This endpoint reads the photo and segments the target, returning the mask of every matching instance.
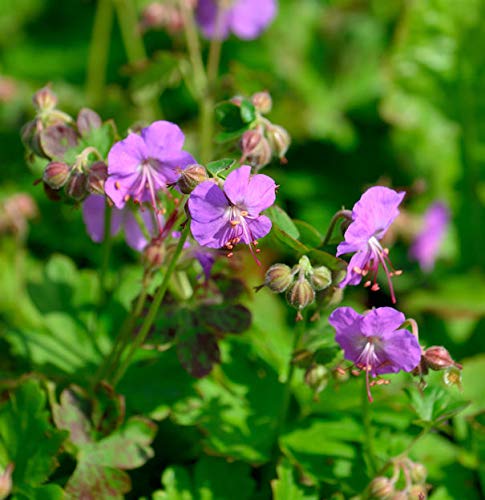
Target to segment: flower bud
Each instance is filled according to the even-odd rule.
[[[281,293],[285,291],[292,283],[294,279],[294,276],[290,267],[284,264],[278,263],[273,265],[266,271],[265,278],[265,285],[273,291],[277,293]]]
[[[410,477],[413,483],[422,484],[425,482],[427,475],[427,471],[426,467],[422,464],[418,463],[412,463],[409,468],[410,470]]]
[[[281,159],[284,157],[291,143],[291,139],[287,131],[283,127],[276,125],[269,125],[266,130],[266,134],[269,144],[271,150],[274,155]]]
[[[460,390],[462,387],[462,382],[461,373],[459,368],[454,366],[449,368],[445,371],[444,378],[444,382],[448,385],[456,385]]]
[[[189,166],[185,169],[181,171],[179,181],[178,179],[177,185],[182,193],[186,194],[190,194],[194,190],[196,186],[205,181],[209,179],[207,172],[204,166],[196,164]]]
[[[43,174],[43,179],[44,183],[48,185],[51,189],[57,190],[61,189],[66,183],[69,177],[70,171],[70,167],[66,163],[53,161],[49,163],[46,167]]]
[[[461,369],[461,366],[452,359],[448,351],[442,346],[432,346],[425,350],[422,357],[422,362],[425,364],[426,368],[429,368],[435,371],[446,369],[454,366]]]
[[[245,131],[240,142],[240,146],[242,153],[243,160],[245,160],[254,167],[262,167],[268,164],[271,160],[271,148],[267,139],[263,137],[262,133],[258,129]]]
[[[413,485],[410,489],[407,496],[407,500],[426,500],[428,497],[428,493],[426,485],[422,484],[416,484],[418,485]]]
[[[272,108],[272,99],[270,95],[267,91],[261,91],[263,92],[258,92],[252,95],[251,100],[252,103],[256,109],[258,111],[263,114],[266,114],[270,112]]]
[[[98,161],[92,164],[88,172],[87,183],[87,188],[90,193],[104,195],[104,184],[108,176],[107,165],[102,161]]]
[[[35,119],[28,122],[22,127],[21,132],[21,139],[24,145],[28,148],[35,154],[43,158],[49,158],[44,152],[41,146],[40,137],[42,131],[44,127],[40,119]]]
[[[382,476],[378,476],[371,481],[368,488],[370,497],[382,500],[388,500],[395,493],[394,482],[390,479],[386,477]]]
[[[306,384],[316,393],[323,391],[327,385],[330,377],[330,374],[328,370],[325,366],[313,363],[306,371],[304,379]]]
[[[313,303],[315,299],[315,292],[307,279],[303,278],[304,279],[298,279],[294,285],[288,290],[287,295],[287,300],[290,305],[299,310],[304,308]]]
[[[88,194],[87,187],[87,177],[85,173],[79,172],[72,173],[66,186],[66,191],[67,195],[77,201],[81,200]]]
[[[310,282],[314,289],[318,291],[322,290],[328,287],[332,282],[332,276],[331,272],[327,267],[323,266],[318,266],[320,267],[313,268],[313,272],[311,274],[310,278]]]
[[[149,268],[154,269],[160,268],[164,261],[166,256],[166,251],[164,245],[160,241],[152,240],[145,249],[143,253],[143,259]]]
[[[12,473],[14,468],[14,464],[10,462],[6,467],[4,471],[0,475],[0,500],[7,498],[10,494],[13,486],[12,481]]]
[[[50,88],[46,86],[36,92],[32,98],[34,106],[37,111],[44,112],[53,110],[56,106],[58,101],[57,97]]]

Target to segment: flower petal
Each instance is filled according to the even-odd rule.
[[[377,353],[378,357],[385,360],[381,365],[375,368],[375,374],[396,373],[401,370],[409,372],[416,368],[420,362],[421,358],[421,348],[418,341],[414,335],[407,330],[402,329],[400,330],[386,332],[381,338],[382,342],[382,347]]]
[[[365,335],[372,336],[380,336],[388,332],[392,332],[398,329],[404,322],[406,318],[403,313],[391,307],[379,307],[381,308],[374,309],[365,314],[362,321],[361,330]]]
[[[100,244],[104,239],[105,197],[100,195],[89,195],[83,203],[82,212],[83,218],[88,234],[93,241]],[[113,208],[111,219],[111,235],[114,236],[119,231],[121,222],[121,217],[120,213],[117,209]]]
[[[344,350],[345,358],[354,362],[358,362],[360,356],[367,341],[366,337],[361,334],[360,327],[363,317],[350,307],[339,307],[331,314],[328,321],[336,330],[336,334],[335,338],[337,342]]]
[[[221,189],[212,181],[204,181],[193,190],[188,201],[188,206],[192,219],[201,222],[210,222],[221,218],[225,223],[225,211],[229,206],[229,202]]]
[[[138,166],[145,160],[147,151],[145,143],[139,135],[131,132],[125,139],[114,144],[108,155],[108,174],[111,175],[116,174],[122,176],[130,175],[136,172]]]
[[[236,2],[230,13],[230,27],[234,34],[241,39],[246,40],[251,40],[257,38],[266,28],[272,21],[276,14],[276,2],[273,0],[241,0]]]
[[[362,274],[355,271],[355,268],[364,269],[371,257],[371,252],[359,251],[353,255],[348,265],[347,270],[347,274],[345,278],[339,283],[339,288],[343,288],[347,285],[357,285],[361,282],[362,278]]]
[[[218,14],[218,10],[217,1],[213,0],[199,0],[197,4],[196,18],[199,26],[204,36],[209,39],[225,39],[229,34],[231,19],[231,12],[229,8],[220,13],[221,19],[217,20]],[[216,32],[216,22],[218,20],[217,33]]]
[[[267,235],[270,231],[272,226],[272,222],[267,216],[262,215],[254,219],[246,219],[249,229],[253,238],[253,240],[261,238]],[[252,243],[252,241],[248,241],[250,242],[245,243]]]
[[[176,152],[181,150],[185,141],[185,137],[180,127],[172,122],[161,120],[153,123],[141,131],[141,136],[145,142],[146,154],[146,158],[154,158],[163,161],[164,155],[167,152]]]
[[[113,202],[118,209],[123,209],[126,203],[126,196],[132,195],[133,187],[137,185],[140,177],[139,173],[135,172],[125,176],[113,175],[108,178],[105,183],[105,192]]]
[[[141,252],[146,246],[148,242],[143,233],[134,215],[131,210],[127,208],[124,212],[123,222],[124,226],[125,239],[127,244],[136,251]]]
[[[382,238],[389,227],[399,213],[398,207],[402,201],[406,193],[404,192],[397,192],[389,188],[381,186],[375,186],[370,188],[364,193],[359,201],[354,205],[352,213],[353,219],[361,224],[366,226],[368,231],[380,239]]]

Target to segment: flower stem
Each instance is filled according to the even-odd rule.
[[[321,246],[324,246],[328,244],[332,236],[335,227],[338,221],[343,218],[352,221],[352,212],[349,210],[340,210],[333,216],[326,234]]]
[[[101,102],[106,79],[106,71],[108,60],[111,34],[113,22],[113,9],[112,0],[98,0],[95,16],[91,41],[90,43],[87,70],[86,93],[88,102],[95,107]]]
[[[373,437],[373,432],[371,412],[371,402],[369,401],[367,384],[363,383],[362,402],[362,416],[364,428],[364,450],[369,477],[374,477],[375,473],[377,469]]]
[[[276,436],[278,437],[283,429],[286,422],[291,396],[291,385],[295,369],[295,364],[293,361],[293,355],[298,349],[303,335],[305,331],[305,326],[306,324],[304,318],[296,323],[295,333],[292,350],[290,354],[285,383],[282,407],[277,427],[277,432]]]
[[[147,56],[141,35],[137,25],[137,19],[136,10],[132,1],[130,0],[112,0],[115,6],[120,27],[123,42],[126,52],[128,60],[131,64],[136,64],[146,60]]]
[[[170,278],[174,271],[179,257],[189,233],[190,227],[189,221],[187,222],[178,242],[176,249],[169,263],[162,282],[158,290],[136,337],[134,341],[131,345],[126,356],[113,376],[112,383],[114,387],[122,377],[130,364],[133,357],[137,350],[145,341],[149,333],[155,319],[168,287]]]

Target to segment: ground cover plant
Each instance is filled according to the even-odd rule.
[[[96,0],[18,0],[0,5],[0,126],[3,175],[0,196],[0,498],[29,499],[362,499],[480,499],[485,491],[484,235],[480,227],[485,215],[483,90],[484,0],[413,2],[394,0]]]

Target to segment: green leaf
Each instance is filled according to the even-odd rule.
[[[318,494],[309,488],[299,484],[295,477],[295,471],[291,464],[287,459],[283,459],[277,468],[277,474],[278,478],[271,481],[271,485],[273,493],[273,500],[318,500]]]
[[[215,111],[216,118],[220,125],[225,129],[229,131],[235,131],[245,127],[246,123],[242,120],[240,108],[235,104],[231,102],[227,101],[221,103],[216,106]]]
[[[250,100],[246,99],[242,99],[240,106],[240,115],[243,122],[248,124],[253,122],[256,118],[256,111],[254,106]]]
[[[174,466],[166,469],[163,474],[161,482],[165,489],[154,492],[152,499],[155,500],[192,500],[194,499],[190,477],[186,469],[182,467]]]
[[[323,241],[324,237],[317,229],[308,223],[303,221],[297,220],[292,220],[299,233],[299,237],[300,241],[306,245],[311,248],[315,248],[321,246]]]
[[[216,143],[221,144],[239,139],[240,139],[244,132],[248,130],[249,130],[250,126],[246,125],[234,131],[226,132],[221,132],[216,135],[215,140]]]
[[[206,168],[212,176],[217,177],[221,173],[229,169],[235,164],[235,159],[225,159],[211,162],[206,165]]]
[[[350,480],[353,474],[353,465],[358,457],[357,453],[356,444],[363,441],[363,431],[360,425],[350,417],[342,416],[338,419],[325,421],[314,418],[308,418],[295,425],[292,429],[281,436],[280,441],[282,449],[291,460],[297,462],[305,472],[316,480],[334,481],[336,477],[343,479]],[[332,457],[326,461],[324,457]]]
[[[266,212],[267,215],[271,220],[275,226],[279,229],[285,234],[296,240],[300,237],[300,232],[295,224],[286,212],[277,205],[272,205]]]
[[[115,141],[116,135],[116,128],[113,121],[107,121],[99,127],[93,127],[86,131],[81,141],[84,148],[91,147],[95,147],[106,161],[108,153]]]
[[[4,467],[9,463],[15,463],[15,468],[12,475],[13,483],[13,495],[18,494],[18,498],[42,498],[42,492],[53,492],[53,498],[59,497],[59,487],[51,486],[47,489],[36,491],[49,477],[57,466],[56,457],[64,440],[67,436],[66,432],[58,431],[51,426],[46,408],[46,396],[36,380],[28,380],[11,393],[8,401],[0,407],[0,466]]]

